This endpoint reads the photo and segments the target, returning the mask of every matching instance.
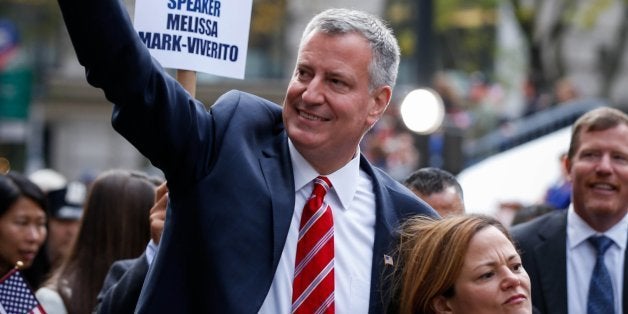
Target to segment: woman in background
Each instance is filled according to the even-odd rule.
[[[391,306],[391,312],[412,314],[421,313],[427,314],[434,313],[533,313],[530,297],[530,279],[522,266],[520,257],[508,232],[500,222],[489,216],[474,214],[462,214],[437,220],[424,217],[411,218],[402,227],[398,256],[399,260],[395,273],[394,290],[396,303]]]
[[[156,186],[159,181],[140,173],[121,170],[110,170],[99,175],[92,184],[86,201],[81,226],[76,241],[68,258],[36,294],[42,305],[49,314],[76,313],[91,313],[96,304],[96,298],[109,268],[114,261],[136,257],[143,252],[150,239],[149,210],[153,206]]]
[[[41,281],[44,274],[31,271],[35,258],[38,254],[47,236],[46,221],[47,217],[45,194],[33,183],[21,174],[13,171],[6,174],[0,174],[0,278],[16,266],[17,262],[21,260],[24,277],[31,287],[37,287]]]

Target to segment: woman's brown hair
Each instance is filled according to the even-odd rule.
[[[400,228],[400,241],[397,254],[399,262],[396,267],[393,286],[398,304],[399,313],[436,313],[432,301],[438,296],[452,297],[455,293],[454,284],[459,276],[463,265],[469,242],[475,234],[486,227],[493,226],[499,229],[512,242],[510,235],[503,225],[495,219],[489,216],[477,214],[463,214],[450,216],[440,219],[419,216],[408,219]]]

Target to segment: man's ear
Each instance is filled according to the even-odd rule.
[[[570,158],[569,157],[565,157],[561,159],[561,168],[562,166],[567,180],[571,182],[572,181],[571,174],[570,174],[572,166],[572,162]]]
[[[369,109],[368,115],[371,125],[378,121],[386,109],[391,99],[392,95],[392,88],[389,86],[382,86],[375,90],[373,94],[373,105]]]
[[[448,299],[441,295],[434,297],[431,302],[434,309],[435,309],[436,313],[454,313],[449,305]]]

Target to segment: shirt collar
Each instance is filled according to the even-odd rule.
[[[569,249],[572,249],[588,239],[589,237],[599,233],[588,225],[575,211],[571,204],[568,210],[568,229],[567,229],[570,245]],[[613,240],[615,244],[619,246],[622,250],[625,249],[626,243],[628,240],[628,215],[625,215],[620,221],[611,228],[602,234]]]
[[[344,209],[348,209],[350,204],[356,193],[358,184],[360,159],[360,149],[358,146],[355,156],[346,164],[341,168],[334,172],[326,176],[331,182],[333,187],[332,189],[335,193]],[[290,157],[292,162],[295,187],[295,193],[313,181],[316,177],[320,175],[298,151],[290,139],[288,139]]]

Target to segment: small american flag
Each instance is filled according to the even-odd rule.
[[[0,314],[44,314],[46,313],[34,295],[32,291],[22,276],[18,269],[14,269],[0,279]]]
[[[384,255],[384,264],[387,265],[392,266],[394,265],[393,260],[393,258],[392,257],[388,255]]]

